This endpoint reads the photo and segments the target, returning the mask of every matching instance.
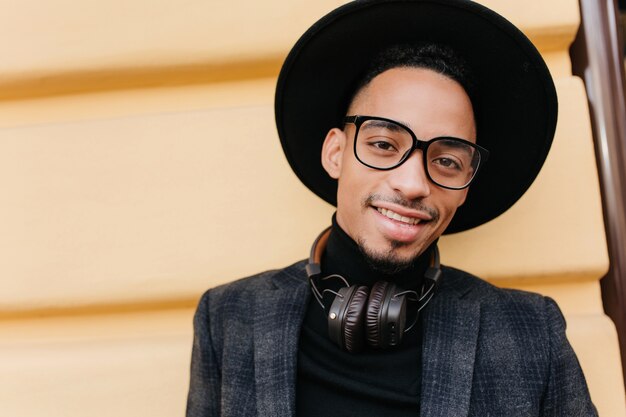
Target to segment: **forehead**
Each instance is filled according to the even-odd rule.
[[[383,117],[398,121],[414,129],[416,134],[424,138],[449,135],[474,140],[476,136],[473,107],[468,95],[459,83],[446,76],[429,69],[419,68],[393,68],[382,73],[374,78],[356,94],[348,110],[349,115],[366,115]]]

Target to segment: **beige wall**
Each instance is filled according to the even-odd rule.
[[[187,386],[193,306],[206,288],[261,270],[280,267],[305,257],[314,236],[329,223],[332,208],[308,192],[291,173],[280,149],[273,121],[273,90],[278,67],[293,42],[313,21],[342,1],[175,1],[157,0],[74,2],[69,0],[1,2],[0,40],[4,54],[0,67],[0,320],[0,414],[26,416],[182,416]],[[519,25],[537,43],[555,76],[561,107],[555,145],[537,182],[512,210],[482,228],[441,239],[443,263],[467,269],[500,285],[529,289],[554,296],[567,316],[569,336],[579,356],[601,415],[624,416],[624,392],[614,327],[602,311],[598,281],[608,268],[596,171],[584,89],[580,80],[572,76],[567,51],[579,21],[576,0],[529,1],[483,0]],[[222,141],[238,141],[242,153],[227,158],[219,152]]]

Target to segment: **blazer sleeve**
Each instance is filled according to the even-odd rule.
[[[220,396],[221,376],[212,342],[209,312],[209,291],[202,298],[199,304],[194,317],[194,338],[192,352],[189,390],[188,395],[186,417],[216,417],[220,415]]]
[[[546,318],[550,349],[549,378],[542,405],[542,417],[588,417],[597,416],[597,412],[591,401],[586,381],[577,358],[566,337],[565,331],[566,325],[564,317],[555,302],[551,298],[546,298]]]

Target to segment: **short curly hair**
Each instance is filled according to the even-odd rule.
[[[476,95],[476,87],[473,75],[469,66],[466,61],[457,51],[446,45],[425,42],[418,44],[393,46],[383,50],[376,55],[358,82],[349,102],[351,104],[359,93],[377,76],[390,69],[397,68],[421,68],[428,69],[443,75],[455,81],[461,85],[473,103]]]

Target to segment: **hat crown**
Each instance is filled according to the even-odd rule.
[[[428,42],[448,45],[463,55],[475,76],[477,93],[474,102],[478,132],[478,143],[490,151],[489,161],[470,188],[466,202],[460,207],[445,233],[467,230],[489,221],[510,208],[528,189],[538,174],[546,158],[555,132],[557,116],[557,99],[554,84],[546,65],[538,51],[523,33],[507,20],[486,7],[472,1],[458,0],[358,0],[339,7],[320,19],[302,35],[285,60],[278,79],[275,102],[277,128],[285,155],[295,173],[308,188],[329,203],[336,204],[336,181],[327,176],[320,162],[322,142],[329,129],[340,126],[355,85],[377,52],[392,45]]]

